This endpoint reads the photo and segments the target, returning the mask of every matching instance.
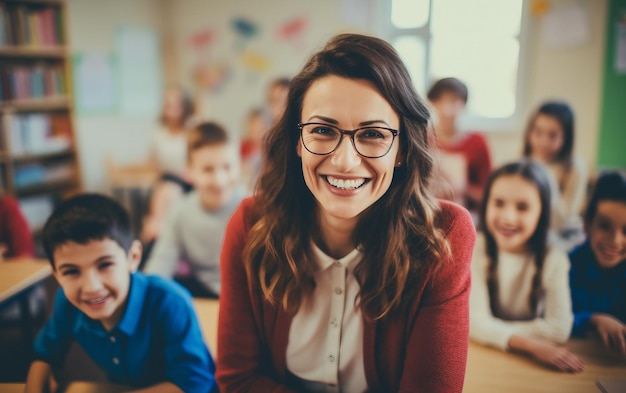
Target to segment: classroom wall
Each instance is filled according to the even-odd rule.
[[[179,84],[194,91],[201,102],[201,115],[206,118],[217,119],[235,134],[241,134],[247,110],[263,103],[266,87],[275,76],[291,76],[298,71],[310,53],[317,49],[331,36],[344,30],[376,34],[376,16],[386,0],[322,0],[315,2],[292,0],[266,0],[260,3],[243,0],[113,0],[104,2],[96,0],[67,0],[69,17],[68,24],[71,51],[75,52],[92,50],[113,51],[115,31],[121,25],[155,28],[159,31],[163,50],[163,77],[166,84]],[[551,6],[556,7],[574,3],[583,4],[589,12],[590,37],[587,43],[574,48],[555,51],[547,48],[542,40],[540,18],[529,14],[525,24],[525,61],[520,65],[523,90],[520,105],[523,120],[509,129],[490,132],[487,136],[496,166],[517,157],[521,150],[521,136],[527,116],[543,100],[549,98],[567,99],[575,109],[577,118],[576,152],[595,168],[598,137],[607,15],[607,0],[550,0]],[[128,118],[115,113],[107,115],[76,115],[76,124],[85,188],[89,190],[105,190],[107,185],[103,159],[109,155],[120,164],[141,161],[147,159],[149,139],[155,124],[153,118]],[[203,64],[202,68],[215,71],[213,87],[194,89],[193,71]],[[287,39],[278,38],[279,27],[304,17],[303,33]],[[257,30],[242,35],[234,26],[236,18],[254,22]]]
[[[165,76],[170,81],[177,81],[188,88],[194,87],[192,74],[199,64],[206,64],[206,68],[226,70],[223,82],[213,89],[208,88],[194,89],[200,103],[200,116],[209,119],[216,119],[221,122],[235,135],[241,135],[247,111],[264,103],[266,89],[272,79],[285,76],[292,77],[297,73],[311,53],[322,46],[334,34],[344,31],[369,32],[372,26],[371,19],[375,2],[368,0],[325,0],[313,1],[275,0],[254,1],[240,0],[223,1],[213,0],[166,0],[172,36],[168,39],[174,46],[175,58],[166,61],[178,63],[168,65],[168,70],[175,70],[176,74]],[[206,46],[193,45],[193,39],[203,35],[212,37],[212,42]],[[250,22],[250,29],[236,28],[236,20]],[[287,29],[290,23],[293,34],[281,34],[281,29]]]
[[[585,44],[571,48],[559,50],[548,49],[543,39],[541,28],[541,18],[533,16],[528,12],[525,29],[526,33],[526,61],[521,66],[522,79],[521,87],[525,89],[521,103],[522,119],[517,129],[505,130],[489,133],[488,138],[496,165],[520,156],[522,146],[522,134],[526,126],[526,120],[530,114],[544,100],[553,98],[566,100],[572,105],[576,116],[576,129],[575,152],[581,156],[593,170],[596,166],[596,149],[598,142],[600,115],[600,99],[602,87],[603,61],[607,4],[607,0],[550,0],[551,7],[565,6],[573,3],[582,4],[589,13],[589,41]],[[526,7],[530,7],[531,1],[526,1]]]
[[[105,165],[105,157],[110,157],[120,165],[145,160],[148,154],[148,142],[155,127],[155,119],[150,117],[125,117],[116,112],[105,114],[82,114],[75,112],[75,125],[82,172],[83,185],[85,189],[95,191],[107,191],[107,179]],[[67,22],[70,53],[91,52],[114,53],[117,27],[126,26],[151,28],[161,32],[161,9],[156,0],[111,0],[107,1],[95,0],[67,0],[68,17]]]

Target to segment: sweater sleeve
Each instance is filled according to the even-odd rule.
[[[8,248],[6,257],[30,257],[34,256],[34,243],[26,219],[21,213],[18,202],[12,198],[5,197],[0,199],[1,208],[0,209],[0,224],[3,228],[0,230],[0,234],[5,234],[5,239],[0,239],[0,243],[5,242]]]
[[[268,368],[267,362],[272,362],[269,348],[261,344],[262,327],[257,325],[246,273],[242,258],[242,253],[247,240],[246,211],[251,209],[251,199],[246,199],[238,208],[233,215],[226,229],[220,260],[222,279],[222,290],[220,296],[220,307],[218,323],[218,338],[219,346],[216,376],[220,390],[224,392],[265,392],[284,393],[293,391],[276,381],[263,370]]]
[[[569,273],[570,265],[568,257],[564,252],[554,246],[547,255],[544,264],[544,268],[542,276],[542,281],[545,293],[545,311],[543,316],[530,321],[516,321],[511,323],[517,328],[517,334],[528,336],[537,336],[554,342],[561,343],[565,342],[569,338],[574,319],[570,294],[569,279]]]
[[[417,318],[410,332],[399,392],[462,392],[467,358],[469,326],[469,297],[471,280],[470,269],[472,251],[475,241],[475,230],[469,213],[459,206],[445,203],[451,214],[451,224],[446,237],[451,247],[450,259],[442,262],[441,269],[433,276],[425,289]]]
[[[508,342],[512,335],[516,334],[516,329],[509,321],[505,321],[494,316],[491,309],[487,281],[488,258],[486,254],[486,248],[484,236],[479,235],[472,259],[472,289],[470,297],[470,335],[473,340],[480,343],[496,347],[503,350],[508,349]]]

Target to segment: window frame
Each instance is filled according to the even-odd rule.
[[[519,34],[515,37],[519,43],[518,63],[516,80],[515,109],[511,116],[503,118],[492,118],[481,116],[471,115],[467,112],[460,120],[460,129],[487,132],[499,132],[508,131],[523,132],[525,126],[524,119],[526,115],[526,103],[529,87],[525,82],[531,80],[528,73],[530,68],[529,49],[530,36],[528,0],[522,0],[522,9]],[[393,25],[391,17],[392,0],[376,0],[376,24],[377,35],[392,44],[396,38],[409,35],[413,35],[422,39],[425,48],[424,79],[426,90],[417,92],[425,101],[428,87],[433,83],[431,68],[431,49],[432,45],[431,20],[434,0],[429,0],[429,12],[428,19],[423,26],[415,28],[399,28]]]

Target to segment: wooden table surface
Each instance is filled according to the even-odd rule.
[[[194,298],[194,305],[202,330],[204,339],[206,340],[213,358],[215,359],[217,354],[217,327],[219,308],[219,301],[212,299],[206,299]]]
[[[565,346],[584,360],[586,369],[580,374],[568,374],[548,369],[530,359],[520,355],[504,352],[474,343],[470,343],[464,393],[489,392],[525,393],[529,392],[564,393],[584,393],[600,391],[596,384],[596,379],[626,380],[626,360],[609,353],[602,348],[600,342],[590,338],[585,340],[577,339],[570,340]]]
[[[7,300],[21,291],[43,280],[51,275],[51,266],[47,260],[37,259],[8,259],[0,261],[0,302]]]

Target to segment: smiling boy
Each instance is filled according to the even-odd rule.
[[[189,294],[179,286],[159,277],[147,276],[136,272],[141,256],[141,244],[133,238],[128,213],[115,201],[97,194],[84,194],[72,198],[60,204],[48,220],[43,231],[43,245],[53,269],[53,274],[61,288],[56,296],[53,314],[37,337],[34,350],[37,360],[32,363],[27,379],[26,392],[43,392],[48,390],[48,383],[54,371],[62,366],[71,342],[75,340],[106,374],[111,382],[141,388],[143,392],[210,392],[214,386],[214,363],[204,342]]]

